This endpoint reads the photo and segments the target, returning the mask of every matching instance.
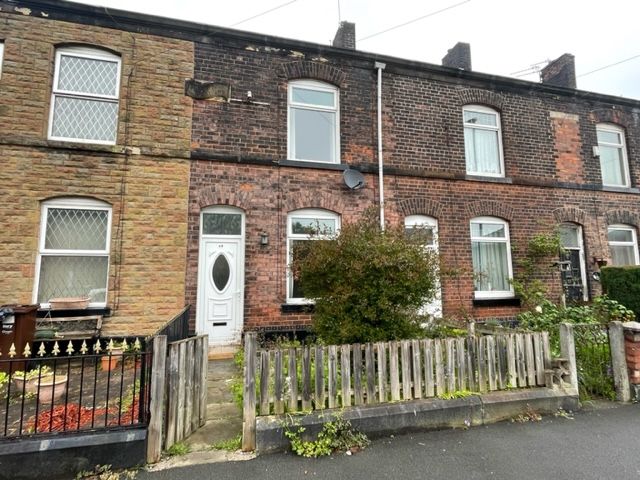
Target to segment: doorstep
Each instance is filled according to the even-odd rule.
[[[240,345],[222,345],[218,346],[214,345],[210,345],[208,352],[208,360],[216,360],[233,359],[234,355],[240,350]]]

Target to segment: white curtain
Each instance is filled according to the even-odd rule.
[[[510,290],[507,254],[507,247],[506,243],[496,242],[486,242],[474,241],[472,244],[472,258],[473,262],[475,291],[506,291]]]
[[[493,130],[486,130],[470,127],[465,127],[464,131],[465,143],[465,150],[467,167],[467,171],[477,173],[487,173],[500,174],[500,164],[498,142],[498,132]]]
[[[635,265],[634,247],[632,246],[610,245],[610,250],[612,261],[612,266],[618,266]]]

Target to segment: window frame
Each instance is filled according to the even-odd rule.
[[[438,237],[438,223],[436,219],[427,215],[417,214],[412,215],[407,215],[404,220],[404,225],[405,231],[409,228],[421,228],[428,227],[432,228],[433,236],[433,243],[430,245],[425,245],[425,248],[438,253],[439,246]]]
[[[465,170],[467,175],[501,178],[505,178],[505,168],[502,137],[501,116],[497,110],[483,105],[474,104],[464,105],[462,109],[463,131],[463,144],[464,142],[464,129],[469,128],[497,132],[498,154],[499,155],[498,162],[500,171],[497,173],[490,173],[474,171],[470,171],[467,162],[467,155],[466,146],[464,147],[465,161]],[[466,111],[495,115],[496,119],[496,126],[480,125],[472,124],[468,125],[465,120],[464,115]]]
[[[472,218],[469,223],[470,240],[472,248],[474,242],[495,243],[504,243],[506,247],[509,286],[509,290],[487,291],[476,290],[475,279],[473,280],[474,296],[475,299],[491,299],[514,298],[515,294],[512,282],[513,278],[513,272],[511,248],[509,222],[498,217],[484,216]],[[496,224],[504,226],[505,237],[474,237],[472,226],[475,224]],[[473,264],[473,252],[472,254],[472,267],[474,278],[476,274]]]
[[[245,237],[245,212],[240,208],[232,206],[222,205],[215,205],[201,208],[199,228],[201,238],[206,239],[221,237],[233,239],[240,239]],[[241,232],[238,234],[204,234],[204,216],[207,214],[237,214],[241,215]]]
[[[634,265],[640,265],[640,256],[638,248],[638,242],[636,229],[634,226],[626,224],[612,224],[607,227],[607,237],[611,230],[619,230],[630,231],[632,235],[632,241],[612,241],[607,238],[608,248],[609,246],[609,256],[613,261],[613,255],[611,249],[612,246],[620,246],[627,247],[631,246],[633,248],[634,256]],[[614,265],[612,261],[612,267],[613,266],[626,266],[624,265]]]
[[[600,169],[602,185],[608,187],[631,188],[630,172],[627,151],[625,134],[625,130],[617,125],[609,123],[600,123],[596,125],[596,139],[598,147],[598,157]],[[623,172],[622,173],[624,184],[615,184],[605,183],[604,181],[601,146],[617,148],[621,151],[622,155]],[[606,142],[601,142],[598,137],[599,131],[618,134],[621,140],[622,141],[618,144]]]
[[[301,297],[292,297],[293,279],[291,270],[292,254],[292,242],[295,240],[312,241],[328,239],[334,235],[338,235],[340,231],[341,219],[340,215],[329,210],[314,208],[291,210],[287,215],[286,240],[287,269],[286,280],[286,304],[306,305],[315,303],[312,299]],[[306,218],[322,220],[335,220],[335,232],[331,234],[292,234],[293,218]]]
[[[289,81],[287,87],[287,158],[296,161],[332,164],[341,164],[340,153],[341,149],[340,144],[340,89],[337,87],[328,83],[307,79]],[[334,144],[333,160],[331,161],[316,159],[298,158],[296,154],[295,137],[295,127],[292,117],[292,108],[314,111],[335,113],[335,121],[333,126],[335,139]],[[327,92],[332,93],[334,97],[334,103],[333,107],[328,107],[321,105],[295,102],[293,99],[293,91],[296,87],[308,90]]]
[[[47,135],[49,140],[88,144],[111,145],[117,145],[119,112],[119,105],[121,78],[122,61],[121,57],[113,53],[107,51],[94,48],[84,47],[64,47],[56,49],[55,58],[53,82],[51,89],[51,94],[48,131]],[[116,126],[114,141],[75,138],[71,137],[61,137],[53,135],[53,126],[55,110],[55,103],[57,97],[81,99],[96,101],[100,101],[104,103],[114,103],[117,105],[116,114]],[[62,55],[95,60],[113,62],[117,64],[115,95],[101,95],[84,92],[80,92],[58,89],[57,87],[60,73],[61,59]]]
[[[96,199],[88,198],[70,198],[61,198],[53,199],[42,202],[39,232],[38,250],[36,264],[36,269],[34,278],[33,299],[34,304],[40,303],[41,308],[50,308],[49,302],[38,302],[39,286],[41,275],[41,262],[43,257],[48,256],[83,257],[107,257],[107,275],[105,287],[105,302],[90,302],[88,307],[106,307],[108,302],[109,284],[109,273],[111,261],[111,256],[112,208],[110,204]],[[45,248],[48,219],[48,213],[50,209],[91,210],[96,210],[107,211],[107,227],[105,243],[105,248],[102,250],[84,250],[50,249]]]

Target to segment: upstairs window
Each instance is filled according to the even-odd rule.
[[[498,177],[504,177],[504,170],[502,152],[501,131],[499,113],[489,108],[476,105],[470,105],[463,108],[464,133],[466,166],[467,174]]]
[[[121,61],[119,57],[105,51],[76,47],[58,49],[56,55],[49,127],[49,139],[101,144],[115,144],[117,133],[118,105]]]
[[[330,163],[339,163],[339,92],[337,88],[327,84],[308,80],[290,81],[288,89],[288,157],[292,159]]]
[[[475,298],[505,298],[514,296],[511,280],[513,278],[508,223],[498,218],[488,217],[479,217],[471,220],[472,264],[473,262]]]
[[[37,264],[37,288],[34,301],[47,305],[51,298],[68,297],[89,297],[91,306],[105,306],[107,293],[111,221],[111,207],[105,203],[89,199],[57,199],[43,203],[39,252]]]
[[[291,264],[295,247],[302,242],[321,240],[330,238],[338,232],[340,227],[340,216],[330,211],[317,209],[305,209],[292,212],[288,215],[287,230],[287,249],[289,264]],[[302,284],[289,272],[287,279],[287,303],[310,303],[309,299],[305,298]]]
[[[612,225],[608,227],[608,240],[612,265],[617,266],[638,265],[640,262],[638,255],[638,249],[636,232],[635,228],[629,225]]]
[[[602,180],[604,186],[629,187],[630,183],[625,142],[624,131],[617,126],[605,124],[600,124],[596,127]]]

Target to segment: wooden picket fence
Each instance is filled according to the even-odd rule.
[[[151,393],[150,420],[148,436],[147,461],[151,463],[158,461],[162,452],[188,436],[206,423],[207,396],[208,346],[208,335],[202,335],[188,338],[167,344],[167,336],[159,335],[153,338],[153,355]]]
[[[279,414],[328,408],[335,408],[445,396],[461,391],[484,392],[517,388],[546,386],[545,370],[550,369],[551,359],[548,334],[544,332],[533,332],[476,337],[411,340],[393,342],[331,346],[312,346],[257,351],[257,403],[259,415]]]

